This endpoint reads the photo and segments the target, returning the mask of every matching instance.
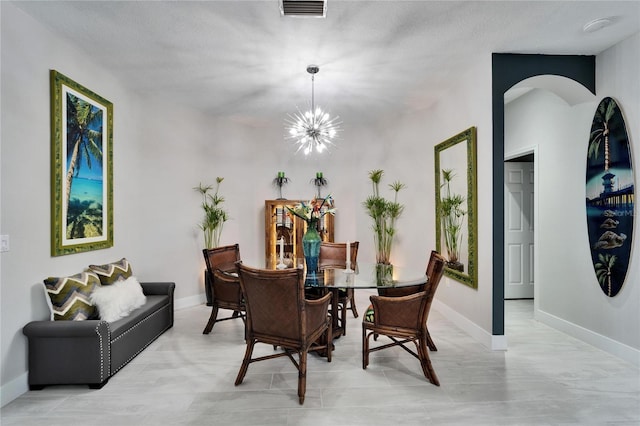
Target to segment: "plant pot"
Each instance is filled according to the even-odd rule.
[[[449,261],[447,262],[446,263],[446,267],[460,272],[464,272],[464,264],[458,261],[454,261],[454,262]]]
[[[390,286],[393,282],[393,264],[379,263],[376,266],[376,281],[377,285],[384,286]]]

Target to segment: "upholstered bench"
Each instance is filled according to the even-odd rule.
[[[112,323],[102,320],[64,321],[32,321],[23,328],[23,332],[28,338],[29,389],[34,390],[42,389],[45,385],[68,384],[86,384],[93,388],[100,388],[106,384],[109,378],[122,368],[164,332],[173,326],[173,296],[175,283],[141,283],[147,300],[143,306],[134,310],[131,314]]]
[[[173,326],[175,282],[152,282],[138,283],[131,275],[130,268],[127,262],[128,274],[135,284],[130,284],[128,280],[113,280],[107,285],[101,285],[97,282],[99,273],[86,272],[70,277],[45,279],[47,292],[58,296],[66,292],[63,302],[53,308],[51,321],[32,321],[23,328],[23,333],[28,339],[29,388],[37,391],[47,385],[70,384],[87,384],[91,388],[100,388],[105,385],[110,377],[120,370],[163,333]],[[95,288],[108,289],[107,295],[115,297],[116,286],[131,286],[139,293],[139,302],[134,309],[114,315],[111,308],[105,306],[98,319],[90,319],[99,316],[83,311],[93,307]],[[75,301],[78,306],[69,308],[70,301]],[[116,304],[121,306],[124,302],[120,299]]]

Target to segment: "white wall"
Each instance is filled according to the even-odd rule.
[[[478,247],[478,289],[473,289],[445,276],[437,291],[435,308],[441,311],[468,333],[488,347],[492,347],[492,239],[492,208],[491,204],[492,170],[491,55],[487,55],[482,62],[472,64],[465,78],[458,82],[455,89],[442,98],[428,109],[417,113],[407,114],[384,123],[397,142],[394,148],[408,164],[401,163],[395,159],[391,162],[399,171],[412,176],[412,181],[419,185],[418,191],[410,194],[411,211],[419,204],[406,226],[410,229],[421,229],[428,244],[413,241],[402,248],[408,251],[402,254],[413,264],[424,263],[427,250],[435,249],[434,164],[434,146],[472,126],[477,126]]]
[[[612,298],[605,296],[601,290],[591,264],[584,203],[586,155],[592,119],[599,101],[606,96],[615,97],[623,110],[632,147],[633,162],[637,168],[640,163],[640,151],[638,147],[640,131],[639,107],[640,97],[638,78],[640,67],[638,55],[640,48],[640,35],[636,35],[597,56],[597,94],[591,102],[571,106],[551,92],[537,89],[507,105],[505,109],[505,153],[517,152],[537,146],[538,177],[536,230],[538,234],[536,292],[538,311],[535,316],[545,322],[638,364],[640,344],[640,258],[637,223],[634,238],[631,262],[625,283],[618,295]]]
[[[316,191],[310,181],[320,170],[330,182],[324,193],[332,192],[337,204],[336,240],[361,240],[360,259],[374,261],[372,226],[361,204],[371,192],[368,170],[385,169],[384,187],[397,179],[407,184],[399,199],[408,206],[398,225],[398,238],[392,254],[392,262],[423,273],[429,251],[434,248],[433,171],[433,146],[464,129],[477,124],[481,146],[480,172],[490,176],[490,57],[473,70],[478,77],[461,83],[461,89],[432,111],[400,115],[369,124],[345,124],[340,146],[329,156],[306,159],[295,155],[283,139],[282,124],[255,117],[206,117],[196,111],[169,105],[154,99],[140,99],[92,60],[89,55],[52,33],[10,3],[2,2],[1,151],[0,233],[11,235],[11,251],[1,254],[1,380],[3,405],[27,389],[27,347],[21,329],[27,322],[49,317],[40,282],[47,276],[62,276],[79,272],[89,264],[110,262],[125,256],[131,261],[135,275],[141,280],[175,280],[177,307],[203,302],[201,235],[196,225],[201,218],[200,197],[193,189],[199,182],[214,183],[216,176],[226,177],[220,189],[231,217],[222,234],[222,244],[239,242],[244,262],[260,266],[264,263],[263,200],[278,197],[271,181],[281,169],[293,180],[282,190],[286,198],[311,198]],[[50,257],[50,140],[49,69],[55,69],[114,103],[114,248],[59,257]],[[476,291],[457,283],[443,283],[440,295],[455,309],[468,310],[468,317],[490,336],[490,242],[486,240],[481,251],[480,289]],[[479,216],[486,236],[490,236],[490,209],[485,205],[486,214]],[[481,190],[490,191],[490,180],[480,179]],[[455,102],[456,95],[466,101]]]

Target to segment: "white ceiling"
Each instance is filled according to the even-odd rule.
[[[640,1],[349,1],[329,0],[326,19],[281,17],[277,0],[235,1],[22,1],[14,4],[88,53],[94,61],[106,67],[126,85],[145,96],[161,96],[172,102],[188,104],[206,113],[261,117],[280,120],[297,106],[305,109],[310,99],[311,82],[306,70],[307,64],[319,64],[320,71],[315,80],[316,102],[346,120],[367,119],[368,113],[379,114],[400,109],[425,108],[443,96],[468,65],[493,53],[597,54],[640,30]],[[586,33],[582,29],[587,22],[604,17],[610,18],[614,24],[596,32]]]

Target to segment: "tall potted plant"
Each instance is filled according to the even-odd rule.
[[[202,194],[202,208],[204,212],[204,217],[198,226],[203,231],[205,248],[210,249],[219,246],[220,238],[224,224],[228,219],[228,214],[221,206],[225,200],[219,193],[219,189],[220,185],[224,179],[223,177],[216,177],[215,193],[209,193],[214,189],[214,185],[204,185],[201,183],[193,189]],[[212,306],[212,296],[211,285],[207,271],[205,270],[204,274],[206,301],[207,299],[207,306]]]
[[[462,207],[466,198],[459,194],[451,194],[450,184],[455,175],[454,169],[442,169],[443,183],[440,188],[445,188],[445,195],[441,197],[440,206],[441,221],[445,247],[447,252],[447,266],[464,273],[464,265],[459,261],[460,249],[464,219],[466,212]]]
[[[382,283],[388,283],[392,280],[393,268],[390,259],[392,246],[396,230],[396,222],[404,210],[404,206],[398,202],[398,194],[401,189],[406,188],[404,184],[398,181],[389,184],[389,188],[394,191],[394,197],[393,201],[388,200],[381,196],[379,190],[379,185],[385,171],[377,169],[369,172],[369,179],[371,180],[373,188],[373,194],[364,201],[363,205],[368,214],[373,220],[374,241],[376,248],[376,269],[378,280]]]
[[[229,219],[227,211],[223,209],[221,205],[226,200],[219,193],[219,189],[220,185],[224,179],[223,177],[216,177],[215,193],[211,194],[209,192],[215,188],[211,185],[207,185],[203,186],[200,182],[199,186],[194,188],[197,191],[202,195],[203,199],[202,204],[202,208],[204,212],[204,217],[199,226],[204,235],[205,248],[209,249],[219,246],[220,238],[224,223]]]

